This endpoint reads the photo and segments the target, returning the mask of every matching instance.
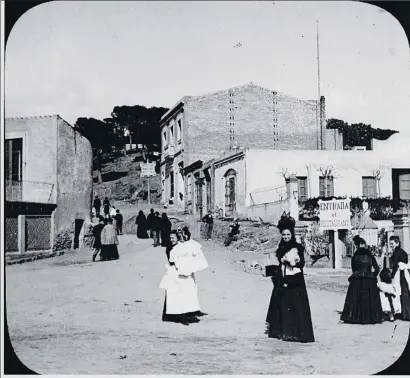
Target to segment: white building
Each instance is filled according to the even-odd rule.
[[[274,221],[279,219],[281,213],[287,209],[286,201],[291,196],[298,198],[300,202],[308,198],[325,196],[380,197],[394,197],[404,199],[410,199],[406,180],[410,173],[410,153],[405,151],[395,158],[387,155],[382,155],[376,151],[309,151],[305,150],[293,151],[283,151],[248,149],[229,154],[214,162],[214,206],[223,210],[224,215],[228,216],[234,213],[245,216],[260,216],[265,219]],[[285,177],[297,176],[297,184],[290,193],[287,187]]]

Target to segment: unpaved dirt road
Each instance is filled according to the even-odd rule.
[[[363,326],[340,324],[338,311],[342,309],[345,292],[333,288],[330,276],[306,276],[316,339],[314,344],[290,343],[268,338],[265,334],[265,317],[272,287],[271,281],[261,276],[245,273],[227,262],[229,251],[211,242],[204,242],[204,250],[211,267],[197,275],[201,305],[208,314],[200,323],[187,326],[161,322],[164,293],[159,287],[166,261],[163,248],[152,248],[150,240],[139,240],[133,235],[120,236],[120,261],[91,263],[91,253],[84,251],[74,252],[55,258],[6,268],[7,315],[10,335],[16,354],[31,369],[42,374],[327,374],[372,374],[389,366],[400,356],[408,339],[409,323],[400,322]]]

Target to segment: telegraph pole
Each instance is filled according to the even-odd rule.
[[[321,98],[320,83],[320,60],[319,39],[319,23],[317,20],[317,68],[318,90],[318,94],[317,105],[318,109],[317,114],[317,122],[319,139],[318,142],[318,149],[322,150],[323,148],[323,131],[321,125],[321,106],[320,102]]]

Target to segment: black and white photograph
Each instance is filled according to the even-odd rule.
[[[12,22],[6,22],[2,116],[2,254],[4,278],[3,311],[8,372],[18,373],[17,364],[32,374],[65,375],[371,375],[382,372],[410,374],[404,363],[410,328],[410,50],[405,28],[392,13],[375,4],[351,1],[47,1],[31,6]],[[17,7],[6,1],[5,15],[18,14]]]

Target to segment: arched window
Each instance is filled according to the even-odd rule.
[[[224,177],[225,183],[225,216],[230,216],[235,212],[236,208],[236,179],[237,173],[234,169],[230,169],[225,173]]]

